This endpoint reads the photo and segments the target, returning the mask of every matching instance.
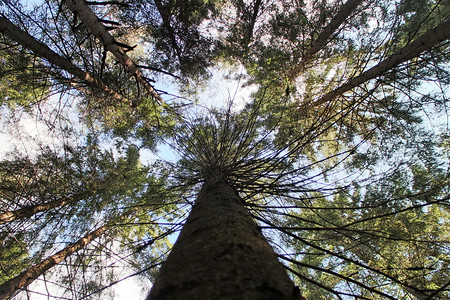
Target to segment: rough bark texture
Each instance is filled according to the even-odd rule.
[[[149,295],[147,300],[204,299],[274,300],[301,299],[299,292],[287,275],[286,271],[265,239],[234,189],[222,179],[216,178],[205,183],[200,192],[196,202],[166,262],[164,263]]]
[[[57,253],[45,259],[38,264],[31,267],[15,277],[0,285],[0,300],[10,299],[18,290],[32,283],[36,279],[43,274],[43,273],[59,263],[67,257],[83,248],[93,240],[103,234],[107,230],[108,226],[103,226],[91,232],[76,242],[71,244]]]
[[[117,60],[125,69],[130,75],[134,76],[139,83],[143,86],[150,96],[157,100],[159,103],[163,103],[161,96],[156,91],[147,81],[140,71],[137,66],[126,53],[126,51],[117,43],[112,35],[108,31],[95,14],[83,0],[65,0],[64,3],[70,10],[76,14],[77,18],[79,18],[92,34],[98,38],[106,50],[110,51],[115,56]]]
[[[378,64],[357,76],[348,80],[348,81],[339,87],[323,96],[313,103],[312,106],[318,106],[323,104],[362,84],[363,83],[380,76],[402,63],[418,56],[424,51],[432,49],[433,47],[450,38],[450,19],[447,20],[433,29],[430,30],[414,41],[404,47],[394,54],[382,61]]]
[[[41,204],[31,206],[27,206],[13,211],[8,211],[0,214],[0,225],[6,223],[13,221],[20,218],[28,218],[32,216],[37,213],[49,210],[54,208],[63,206],[70,202],[77,201],[84,199],[85,195],[76,195],[56,200]]]
[[[76,66],[67,59],[59,55],[44,44],[40,42],[30,35],[16,26],[4,17],[0,17],[0,31],[12,40],[27,48],[40,57],[45,59],[52,64],[68,72],[91,85],[94,88],[99,90],[121,102],[130,103],[123,96],[111,89],[99,79],[89,73],[84,71]]]
[[[298,74],[302,72],[306,64],[310,62],[316,53],[320,51],[330,38],[342,24],[353,12],[356,8],[363,0],[348,0],[345,4],[344,3],[338,12],[320,34],[303,56],[301,61],[290,75],[290,79],[293,80]]]

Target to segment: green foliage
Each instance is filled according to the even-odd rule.
[[[25,260],[28,256],[28,250],[25,243],[22,238],[20,232],[17,236],[13,236],[7,237],[7,233],[2,233],[2,236],[0,236],[1,245],[0,252],[0,284],[1,284],[17,275],[22,272],[24,268],[28,267],[27,261]]]
[[[21,272],[23,268],[40,261],[44,257],[58,248],[58,241],[73,241],[81,236],[98,221],[101,214],[101,222],[110,222],[117,223],[117,227],[106,240],[115,239],[126,245],[134,244],[151,237],[163,236],[159,238],[155,238],[157,249],[166,249],[168,241],[163,237],[166,230],[159,228],[156,220],[174,208],[164,204],[172,197],[165,189],[165,180],[149,173],[150,168],[140,164],[138,148],[131,146],[125,148],[122,156],[117,157],[110,151],[101,150],[94,136],[89,136],[86,145],[77,147],[66,145],[64,157],[49,151],[33,160],[23,159],[2,162],[2,179],[0,185],[2,192],[2,212],[48,202],[69,196],[77,199],[61,207],[55,208],[24,219],[19,219],[11,223],[2,225],[2,231],[20,235],[20,239],[5,235],[1,240],[3,253],[1,257],[10,260],[4,268],[4,272],[11,278]],[[102,253],[102,247],[87,251],[83,265],[102,265],[101,260],[95,260],[95,253]],[[156,257],[160,256],[161,252],[151,254]],[[152,211],[149,215],[146,210],[150,208]],[[148,227],[141,226],[148,223]],[[86,272],[91,273],[89,267]],[[99,271],[103,272],[100,266]]]
[[[130,97],[136,104],[131,105],[127,103],[105,100],[97,93],[85,95],[86,102],[80,104],[81,113],[85,116],[85,121],[91,128],[101,128],[104,132],[121,138],[128,141],[140,140],[142,145],[150,149],[155,149],[158,142],[172,131],[175,124],[176,116],[176,111],[168,104],[159,105],[150,97],[139,96],[139,91],[136,85],[132,84],[130,87],[130,82],[127,81],[123,82],[116,82],[112,85],[119,90],[126,90]],[[95,102],[91,100],[91,96],[97,99],[98,96],[102,100]],[[113,79],[113,73],[107,75]]]
[[[450,14],[449,1],[447,0],[438,1],[416,0],[402,0],[399,4],[397,13],[400,19],[401,25],[398,31],[398,35],[395,40],[394,44],[398,47],[409,42],[415,37],[434,27],[444,20]]]
[[[403,294],[424,295],[438,286],[445,285],[448,272],[446,239],[449,228],[445,222],[448,218],[448,180],[440,168],[426,169],[417,165],[412,165],[405,169],[400,169],[376,182],[369,182],[365,188],[357,185],[350,189],[342,189],[332,197],[319,194],[311,195],[304,209],[291,211],[293,217],[289,224],[302,232],[300,240],[291,240],[300,262],[319,268],[312,272],[300,267],[293,266],[304,276],[315,280],[313,284],[302,281],[306,296],[324,298],[332,297],[333,293],[318,289],[313,286],[323,284],[336,291],[347,280],[350,289],[359,287],[352,284],[350,280],[356,280],[368,286],[382,285],[386,277],[394,281],[398,288],[403,290]],[[423,176],[427,176],[430,186],[421,186]],[[372,271],[369,277],[365,266],[371,267]],[[365,296],[378,298],[371,292]],[[343,277],[334,276],[331,272],[336,272]],[[400,291],[394,289],[398,296],[403,295]]]
[[[23,52],[8,51],[7,45],[0,42],[0,101],[0,105],[5,105],[9,108],[14,109],[21,107],[29,108],[32,105],[40,102],[48,97],[49,93],[49,88],[48,75],[38,59],[32,57],[28,54]],[[1,50],[2,48],[6,48],[6,50]]]
[[[149,83],[154,77],[166,104],[151,98],[103,48],[102,43],[65,6],[53,1],[45,1],[31,12],[13,1],[3,1],[1,12],[54,51],[122,96],[113,98],[62,68],[50,67],[44,58],[39,58],[4,39],[0,47],[0,102],[10,108],[31,107],[58,90],[66,92],[57,105],[64,106],[69,96],[75,96],[74,109],[68,117],[83,137],[78,146],[65,141],[61,151],[51,151],[46,146],[35,156],[0,161],[0,210],[4,212],[75,196],[76,201],[3,226],[0,251],[1,281],[18,273],[102,224],[112,226],[106,234],[69,259],[51,275],[68,288],[65,298],[102,297],[101,292],[122,275],[116,270],[125,267],[153,279],[171,248],[175,233],[181,228],[200,183],[215,175],[225,177],[238,192],[290,270],[303,295],[311,299],[355,298],[370,299],[448,299],[448,220],[449,216],[448,137],[448,41],[444,41],[371,79],[360,78],[362,74],[449,18],[449,0],[364,1],[323,41],[318,40],[346,1],[273,1],[141,0],[97,3],[86,2],[118,43],[127,43],[135,47],[122,47],[140,68]],[[257,87],[241,111],[234,111],[230,103],[227,108],[206,109],[180,97],[176,102],[171,97],[173,87],[160,79],[167,74],[186,91],[208,79],[210,68],[219,65],[243,69],[242,74],[234,76],[247,86]],[[140,150],[155,151],[163,141],[179,153],[180,161],[143,164],[140,160]],[[342,86],[359,78],[359,83],[348,91],[337,93]],[[59,125],[59,110],[55,110],[50,127]],[[323,46],[313,49],[319,41]]]
[[[211,36],[202,33],[201,23],[206,20],[217,14],[225,1],[210,1],[200,0],[178,1],[150,1],[145,0],[141,1],[130,1],[129,5],[121,17],[122,22],[130,23],[134,28],[144,28],[145,32],[145,36],[144,41],[152,43],[152,48],[150,53],[151,61],[150,65],[157,68],[180,74],[184,77],[200,81],[208,76],[207,68],[211,65],[215,42]]]

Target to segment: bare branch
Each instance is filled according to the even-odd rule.
[[[117,42],[105,27],[102,22],[83,0],[64,0],[65,5],[76,15],[91,32],[95,36],[98,38],[103,45],[105,49],[111,52],[130,75],[134,76],[141,85],[143,85],[148,94],[161,104],[164,102],[161,97],[156,91],[153,86],[149,84],[140,71],[137,66],[126,53],[121,44]]]

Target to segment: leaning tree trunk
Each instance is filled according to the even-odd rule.
[[[218,177],[206,181],[199,194],[196,202],[168,258],[164,263],[149,295],[147,300],[202,299],[240,299],[265,300],[301,299],[298,290],[288,276],[284,268],[267,242],[236,192],[222,177]]]
[[[7,211],[3,213],[0,213],[0,225],[17,220],[15,219],[29,218],[38,213],[50,210],[56,208],[64,206],[71,202],[77,202],[87,197],[87,193],[83,193],[81,194],[76,194],[71,196],[63,197],[63,198],[43,203],[30,206],[26,206],[16,210],[12,211]]]
[[[357,76],[350,79],[339,87],[327,93],[317,100],[310,104],[311,107],[316,107],[326,103],[357,87],[370,80],[378,77],[402,63],[419,56],[422,53],[433,48],[442,42],[450,39],[450,17],[447,20],[434,28],[428,31],[420,37],[407,45],[379,63]]]
[[[69,60],[55,52],[46,45],[36,39],[21,29],[11,22],[5,17],[0,16],[0,32],[12,40],[18,43],[31,51],[38,56],[45,59],[52,64],[66,71],[87,83],[92,87],[99,90],[112,97],[120,102],[129,103],[131,106],[131,102],[115,91],[110,88],[94,75],[84,71],[75,65]]]
[[[294,80],[304,69],[306,65],[310,63],[314,56],[316,54],[323,48],[330,39],[332,35],[336,33],[337,30],[354,11],[363,0],[349,0],[341,6],[339,10],[333,18],[329,23],[322,31],[319,35],[316,40],[313,41],[310,48],[306,52],[303,56],[299,64],[297,64],[292,72],[289,76],[290,80]]]
[[[41,262],[29,268],[20,274],[0,285],[0,300],[10,299],[17,291],[30,284],[45,272],[56,265],[69,256],[83,248],[93,240],[104,234],[109,227],[107,226],[102,226],[89,233],[76,242],[71,244],[57,253],[45,259]]]

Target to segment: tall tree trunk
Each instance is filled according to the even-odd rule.
[[[0,225],[6,223],[11,222],[19,218],[28,218],[40,212],[47,211],[54,208],[63,206],[71,202],[75,202],[81,200],[87,196],[84,194],[78,194],[51,201],[35,205],[23,207],[23,208],[12,211],[8,211],[0,214]]]
[[[250,21],[248,25],[248,29],[244,37],[244,45],[246,53],[253,36],[253,33],[257,18],[260,11],[262,0],[256,0],[253,7],[253,10]]]
[[[329,40],[330,38],[336,31],[353,12],[357,7],[363,0],[349,0],[344,4],[342,5],[338,12],[329,23],[322,31],[319,35],[316,40],[313,41],[311,46],[306,52],[303,56],[300,62],[294,69],[290,75],[290,80],[295,79],[304,69],[306,65],[313,59],[314,55],[322,49]]]
[[[72,74],[87,83],[92,87],[99,90],[121,102],[130,103],[128,100],[118,93],[111,89],[98,78],[74,65],[71,61],[59,55],[48,47],[48,46],[40,42],[30,35],[12,23],[7,18],[0,16],[0,32],[2,33],[12,40],[18,43],[24,47],[30,50],[38,56],[45,59],[52,64]]]
[[[129,74],[135,77],[139,84],[143,86],[149,95],[160,103],[164,103],[161,97],[149,83],[140,71],[137,66],[126,53],[126,52],[113,37],[91,9],[89,7],[84,0],[64,0],[65,5],[78,17],[94,36],[96,36],[102,44],[106,50],[110,51]]]
[[[299,292],[287,275],[286,271],[259,230],[255,222],[243,204],[242,200],[232,187],[222,177],[218,176],[206,181],[199,194],[196,202],[168,258],[164,263],[149,295],[147,300],[204,299],[243,299],[262,300],[260,299],[301,299]]]
[[[312,107],[319,106],[332,100],[346,92],[370,80],[380,76],[402,63],[419,56],[423,52],[431,49],[435,46],[444,41],[450,39],[450,19],[447,19],[446,21],[422,35],[422,36],[404,47],[397,52],[361,74],[355,77],[350,79],[344,84],[332,91],[326,94],[311,104]]]
[[[4,300],[11,297],[20,289],[32,283],[36,279],[43,274],[43,273],[59,263],[67,257],[83,248],[93,240],[105,233],[109,226],[102,226],[89,233],[76,242],[71,244],[57,253],[45,259],[41,262],[31,267],[15,277],[7,281],[0,285],[0,300]]]

